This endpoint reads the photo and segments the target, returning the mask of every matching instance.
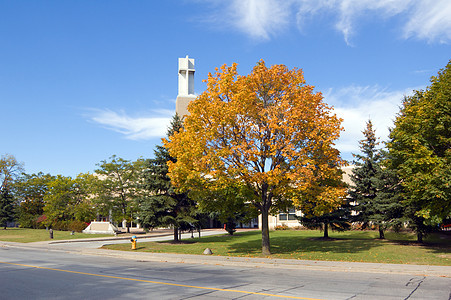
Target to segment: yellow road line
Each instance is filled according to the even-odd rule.
[[[0,264],[5,264],[19,266],[48,270],[55,271],[77,274],[92,276],[125,280],[150,283],[164,285],[183,287],[200,289],[226,292],[230,292],[248,294],[267,296],[274,297],[294,299],[313,300],[320,300],[322,299],[306,298],[307,297],[288,296],[272,294],[256,292],[245,291],[229,289],[214,288],[188,285],[172,283],[163,282],[148,280],[130,278],[90,273],[59,269],[44,267],[22,264],[6,262],[1,262],[0,260]]]

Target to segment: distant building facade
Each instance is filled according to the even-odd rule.
[[[301,210],[297,210],[293,208],[286,212],[280,212],[276,215],[269,215],[268,220],[269,230],[274,230],[276,226],[287,226],[292,228],[301,226],[300,221],[299,223],[298,217],[302,216]],[[347,166],[342,168],[343,174],[343,181],[349,186],[353,184],[351,180],[352,171],[355,166],[351,165],[352,166]],[[261,214],[258,219],[258,226],[261,230],[262,219],[261,221]]]

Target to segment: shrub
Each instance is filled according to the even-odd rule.
[[[68,225],[69,221],[54,221],[53,223],[52,221],[51,227],[53,230],[57,230],[66,231],[68,230]]]
[[[282,225],[279,225],[275,226],[275,230],[288,230],[291,229],[287,226],[289,225],[284,225],[286,224]]]
[[[68,230],[78,232],[82,232],[88,225],[88,224],[82,221],[76,220],[72,220],[74,221],[70,221],[67,227],[68,227]]]

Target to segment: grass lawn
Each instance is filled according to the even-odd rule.
[[[432,234],[425,239],[425,244],[421,245],[416,243],[414,234],[386,232],[386,240],[378,240],[378,231],[351,231],[340,233],[330,233],[330,239],[326,240],[322,239],[322,233],[314,230],[288,230],[286,231],[272,231],[270,235],[272,258],[281,258],[315,260],[340,261],[369,262],[407,264],[440,265],[451,266],[451,234]],[[140,243],[138,238],[137,251],[169,253],[202,254],[205,248],[211,248],[214,255],[227,256],[262,257],[261,252],[261,231],[251,231],[249,232],[239,232],[232,236],[226,235],[188,239],[183,240],[180,244],[175,244],[168,242],[152,242]],[[130,244],[116,244],[103,247],[108,249],[130,251]]]
[[[2,227],[0,230],[0,241],[20,242],[25,243],[51,240],[49,236],[49,232],[44,229],[38,229],[16,228],[7,228],[5,231]],[[94,235],[90,234],[78,233],[77,232],[72,236],[70,231],[53,231],[54,240],[65,240],[87,238],[100,237],[111,236],[113,235]]]

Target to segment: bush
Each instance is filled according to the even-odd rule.
[[[289,225],[277,225],[276,227],[275,225],[275,230],[288,230],[291,229],[287,226]]]
[[[88,225],[88,224],[82,221],[76,220],[72,220],[68,225],[68,230],[78,232],[82,232]]]
[[[296,230],[308,230],[306,227],[302,226],[294,226],[296,227],[291,227],[291,229]]]
[[[51,228],[54,230],[67,231],[68,229],[68,225],[69,221],[54,221],[53,223],[52,221]]]
[[[88,224],[82,221],[76,220],[67,220],[65,221],[56,221],[51,224],[51,227],[53,230],[68,231],[82,232],[87,226]]]
[[[42,221],[43,217],[45,220],[45,216],[34,215],[30,214],[21,214],[17,222],[21,225],[18,227],[24,228],[43,229],[46,227]]]

